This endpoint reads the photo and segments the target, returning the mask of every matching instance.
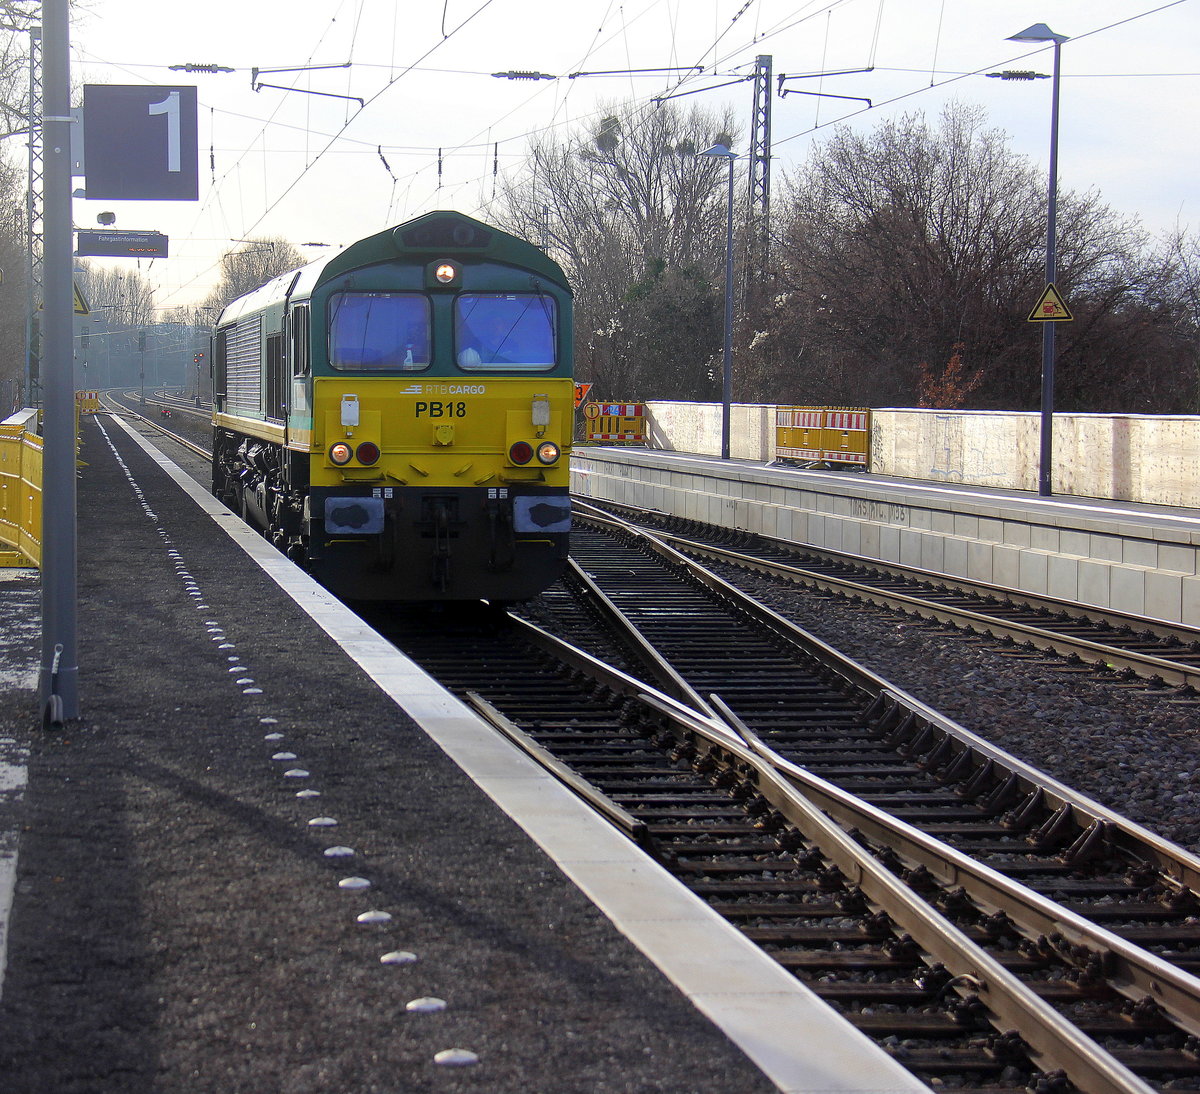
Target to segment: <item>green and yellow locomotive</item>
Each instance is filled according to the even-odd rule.
[[[570,522],[568,464],[573,425],[572,296],[559,265],[527,242],[454,212],[434,212],[357,242],[332,256],[275,279],[227,305],[214,328],[212,354],[214,402],[213,491],[338,596],[353,600],[522,600],[554,583],[566,563]]]

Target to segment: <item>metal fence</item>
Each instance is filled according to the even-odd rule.
[[[25,409],[0,422],[0,564],[9,566],[40,565],[42,544],[42,439],[37,432],[37,410]]]

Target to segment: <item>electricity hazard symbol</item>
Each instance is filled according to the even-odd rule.
[[[74,315],[87,316],[91,314],[90,308],[78,285],[73,282],[73,311]],[[38,305],[39,312],[44,310],[44,302]]]
[[[1030,314],[1027,321],[1032,322],[1059,321],[1073,321],[1073,316],[1053,283],[1050,283]]]

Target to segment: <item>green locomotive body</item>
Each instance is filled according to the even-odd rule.
[[[279,277],[226,306],[213,332],[213,492],[340,597],[353,600],[523,600],[554,583],[566,564],[570,524],[569,459],[573,428],[572,295],[561,269],[534,245],[460,214],[437,211],[357,242],[335,255]]]

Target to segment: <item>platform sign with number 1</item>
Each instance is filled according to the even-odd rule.
[[[88,199],[125,200],[197,200],[198,192],[197,88],[193,86],[85,85],[83,114],[85,191]]]

